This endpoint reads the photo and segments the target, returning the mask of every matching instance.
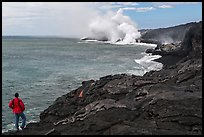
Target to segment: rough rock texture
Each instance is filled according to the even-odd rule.
[[[198,33],[196,34],[192,32],[191,36],[186,35],[184,39],[191,42],[191,44],[182,46],[191,46],[191,49],[186,56],[159,71],[151,71],[142,76],[129,75],[125,74],[110,75],[103,77],[98,80],[90,80],[82,82],[82,86],[56,99],[55,102],[40,114],[40,121],[37,123],[31,123],[23,130],[19,132],[8,132],[3,134],[24,135],[96,135],[176,135],[202,135],[202,54],[200,54],[202,49],[202,38],[197,38],[202,35],[198,28]],[[83,96],[79,97],[80,92],[83,91]]]
[[[188,24],[187,31],[185,28],[185,32],[186,32],[184,36],[183,41],[174,43],[164,44],[158,44],[158,46],[156,48],[152,49],[148,49],[147,48],[146,53],[151,53],[154,55],[160,55],[163,57],[155,60],[156,61],[160,62],[165,65],[164,66],[168,65],[166,66],[172,65],[178,62],[182,59],[187,56],[190,58],[192,58],[192,56],[196,58],[201,58],[202,56],[202,21],[201,21],[197,23],[191,23],[190,27]]]

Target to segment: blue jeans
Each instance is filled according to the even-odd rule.
[[[19,117],[23,118],[22,119],[22,123],[21,127],[24,128],[26,123],[26,117],[24,113],[23,112],[21,113],[17,113],[19,114],[15,113],[15,126],[18,131],[19,129]]]

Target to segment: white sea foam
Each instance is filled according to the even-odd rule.
[[[10,131],[15,131],[16,130],[15,125],[14,123],[9,123],[11,124],[6,125],[6,129],[2,129],[2,133]],[[26,125],[30,123],[35,123],[39,121],[29,120],[31,121],[26,121],[26,123],[25,128],[26,126]],[[22,130],[20,127],[21,123],[21,120],[19,123],[19,129]]]
[[[76,43],[95,43],[93,42],[98,43],[107,43],[102,41],[96,40],[82,40],[84,41],[80,41]]]
[[[135,68],[131,70],[127,70],[127,73],[130,74],[136,75],[139,76],[143,76],[144,75],[146,71],[145,70],[142,66],[140,66],[136,67],[138,66],[134,67]]]
[[[112,43],[110,44],[123,45],[130,44],[130,45],[143,46],[154,47],[158,46],[156,44],[144,43],[140,43],[136,42],[132,43],[126,43],[122,41],[120,42]]]
[[[160,63],[154,61],[152,61],[161,57],[160,55],[154,55],[148,54],[146,55],[140,59],[135,59],[135,62],[139,64],[144,71],[144,75],[147,71],[148,72],[152,70],[156,70],[157,71],[162,69],[163,65],[164,64]]]
[[[106,41],[92,40],[84,40],[76,43],[85,43],[94,42],[98,43],[96,42],[101,43],[113,44],[118,45],[131,45],[140,46],[155,47],[157,46],[157,44],[145,43],[139,42],[141,43],[137,42],[133,42],[131,43],[122,41],[116,42]]]
[[[85,40],[88,42],[99,42],[101,41],[95,40]]]

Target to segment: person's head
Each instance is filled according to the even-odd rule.
[[[18,99],[19,95],[18,93],[17,93],[15,93],[15,97],[17,97]]]

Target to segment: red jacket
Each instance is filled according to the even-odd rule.
[[[12,110],[13,108],[13,113],[22,113],[25,109],[25,107],[23,101],[19,98],[15,97],[14,99],[9,102],[9,106]]]

